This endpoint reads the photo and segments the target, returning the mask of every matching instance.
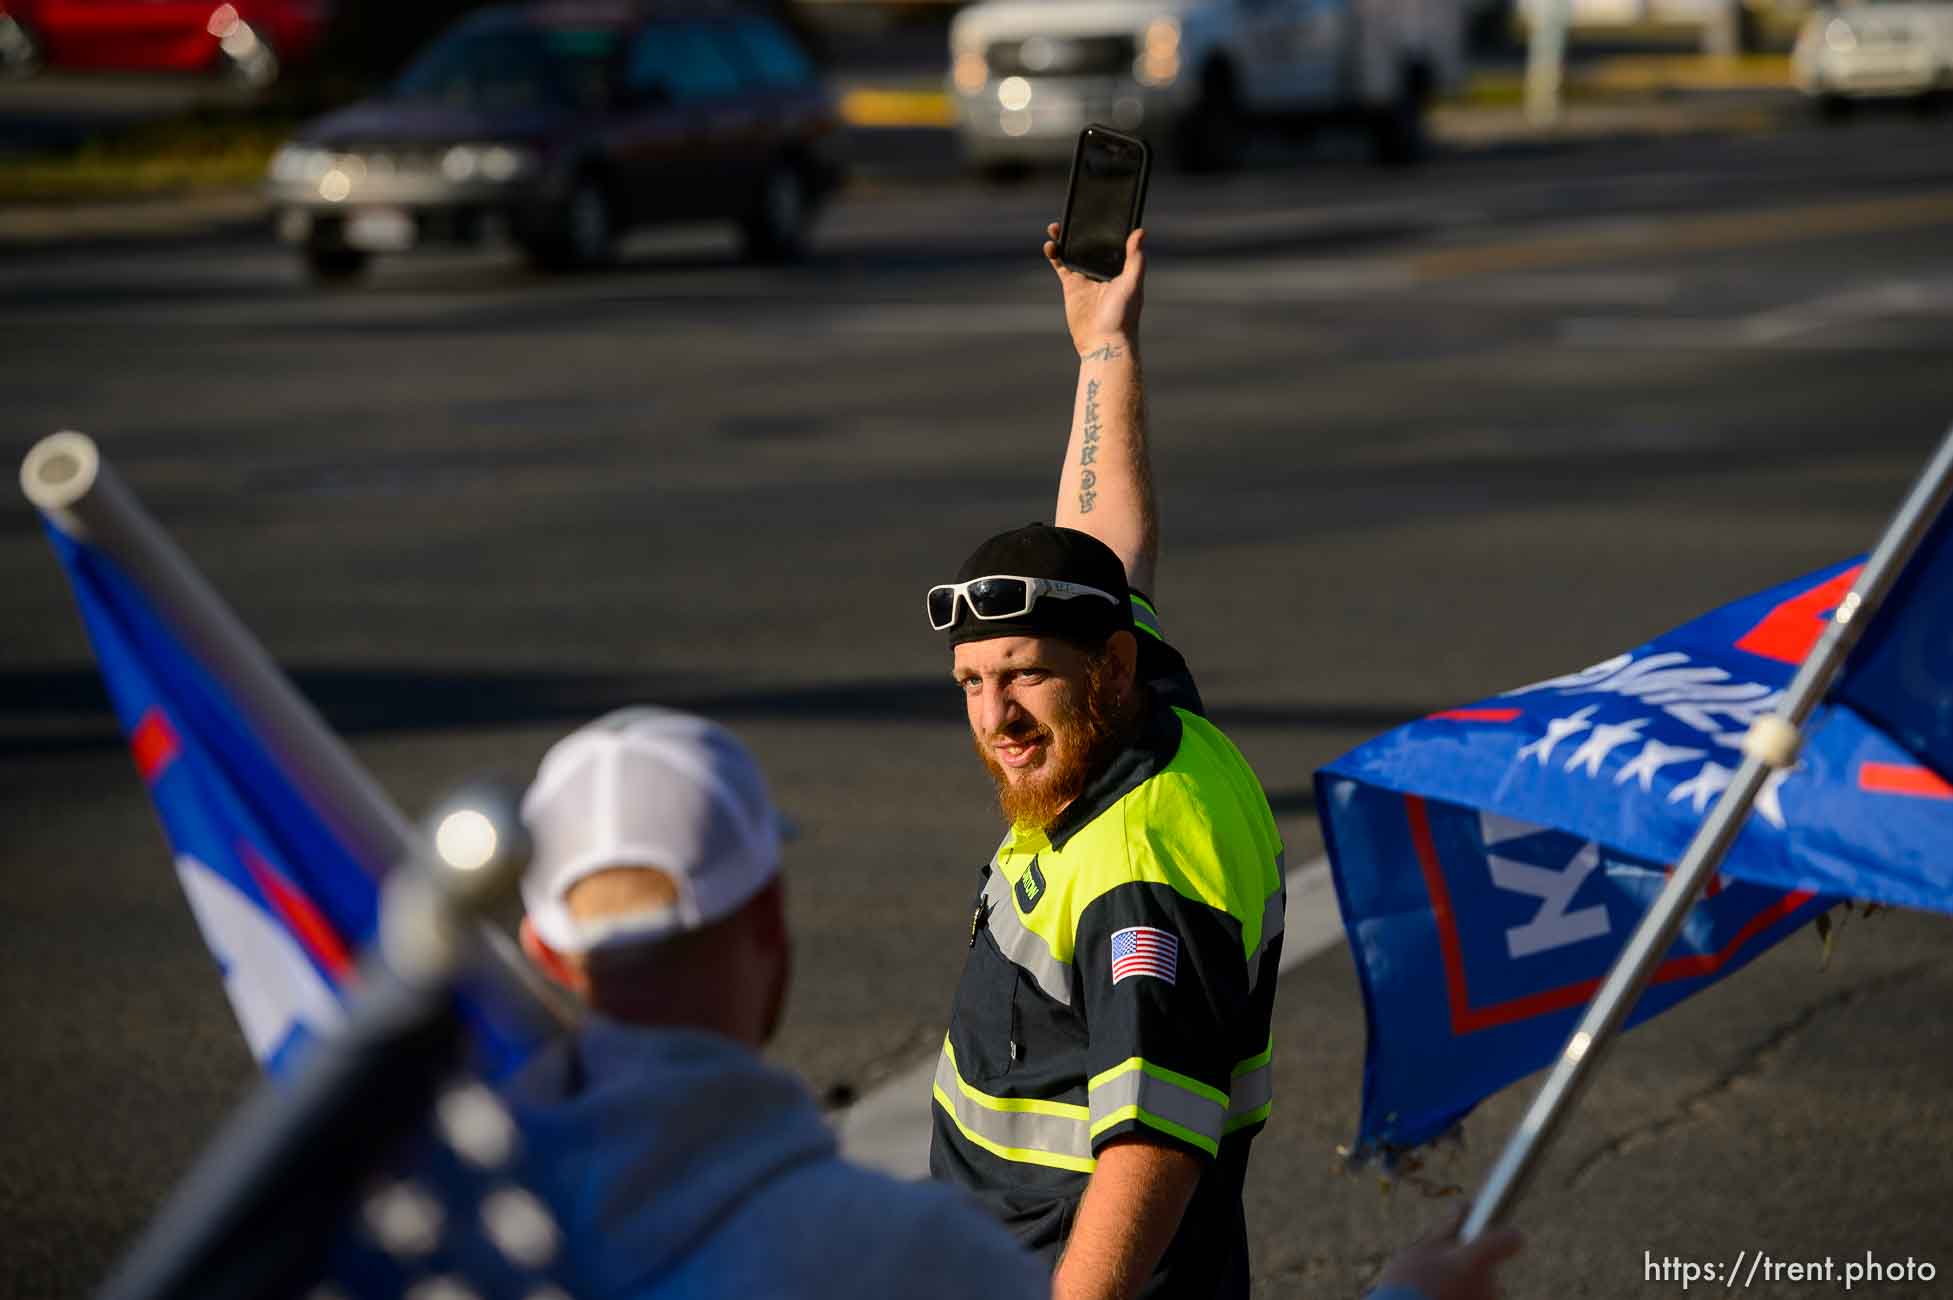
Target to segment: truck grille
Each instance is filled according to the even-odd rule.
[[[1013,76],[1064,76],[1087,77],[1130,76],[1136,52],[1136,41],[1130,36],[1036,37],[991,44],[986,53],[989,72],[993,78]]]
[[[1860,43],[1867,46],[1898,46],[1910,44],[1912,40],[1912,32],[1904,25],[1871,23],[1856,23],[1855,26]]]

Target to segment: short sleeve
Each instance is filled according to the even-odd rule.
[[[1240,926],[1232,917],[1157,882],[1127,882],[1108,891],[1086,906],[1076,930],[1075,964],[1082,982],[1088,1033],[1088,1097],[1091,1145],[1095,1154],[1110,1138],[1135,1133],[1211,1157],[1217,1155],[1228,1115],[1231,1074],[1235,1060],[1233,1022],[1249,1002]]]
[[[1204,717],[1206,713],[1196,684],[1184,657],[1165,638],[1158,613],[1151,599],[1144,593],[1133,589],[1131,597],[1133,619],[1138,648],[1138,681],[1152,690],[1164,704],[1181,708]]]

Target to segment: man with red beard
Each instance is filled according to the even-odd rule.
[[[1164,640],[1151,598],[1158,540],[1147,453],[1138,347],[1144,264],[1141,232],[1132,234],[1122,275],[1101,284],[1062,268],[1047,241],[1081,371],[1054,525],[1035,523],[988,539],[927,600],[932,627],[947,633],[975,744],[995,782],[1008,833],[981,875],[966,961],[933,1087],[932,1173],[966,1188],[1053,1266],[1055,1300],[1247,1296],[1250,1277],[1241,1193],[1250,1145],[1270,1112],[1271,1019],[1284,906],[1282,847],[1262,786],[1236,748],[1208,720],[1184,659]]]

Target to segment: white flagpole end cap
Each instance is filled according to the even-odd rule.
[[[1742,747],[1746,755],[1760,760],[1772,769],[1784,769],[1794,765],[1802,739],[1800,730],[1783,717],[1771,714],[1755,719],[1745,736]]]
[[[96,443],[85,434],[70,430],[55,433],[44,438],[32,447],[21,464],[20,480],[23,493],[36,508],[51,515],[65,531],[75,531],[66,515],[69,509],[86,497],[96,484],[101,470],[101,458]]]

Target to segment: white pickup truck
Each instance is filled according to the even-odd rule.
[[[1953,88],[1953,4],[1945,1],[1863,0],[1834,2],[1814,8],[1800,34],[1792,58],[1793,82],[1829,116],[1840,116],[1855,99],[1935,96]]]
[[[1431,97],[1463,77],[1464,0],[982,0],[958,12],[950,28],[951,85],[965,157],[979,169],[1067,158],[1080,127],[1094,121],[1146,136],[1188,168],[1213,171],[1237,163],[1246,125],[1257,119],[1292,124],[1341,119],[1368,128],[1380,161],[1411,162],[1422,150],[1424,112]]]

